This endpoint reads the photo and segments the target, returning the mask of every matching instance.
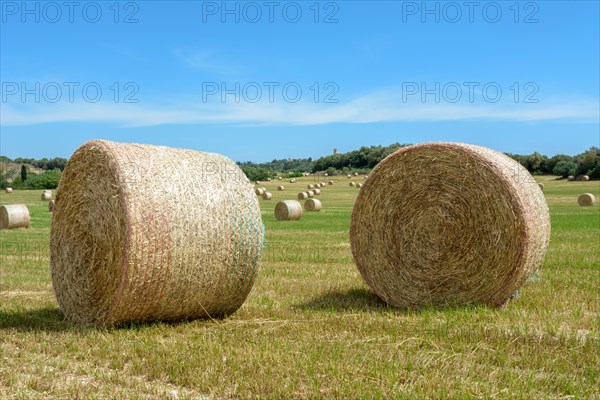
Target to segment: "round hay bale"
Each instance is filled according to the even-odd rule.
[[[356,183],[355,182],[351,182],[350,181],[349,186],[354,187],[356,186]]]
[[[545,187],[543,183],[539,183],[538,185],[541,190],[544,190]]]
[[[321,187],[321,185],[322,184],[319,183],[315,184],[315,188],[317,188],[317,189]]]
[[[356,186],[358,188],[362,188],[363,184],[361,183],[357,183]]]
[[[294,179],[290,179],[289,181],[290,183],[294,183],[297,181]]]
[[[322,203],[317,199],[309,199],[305,202],[304,207],[307,212],[316,212],[320,211],[322,207]]]
[[[360,176],[359,175],[356,171],[353,175],[356,177],[356,176]]]
[[[264,188],[256,188],[255,190],[255,194],[258,196],[260,196],[264,195],[265,191]]]
[[[351,173],[350,175],[349,173],[347,176],[348,179],[351,179],[352,177]]]
[[[304,200],[308,198],[309,196],[307,192],[300,192],[297,197],[298,197],[299,200]]]
[[[578,204],[581,206],[593,206],[595,203],[595,197],[593,194],[589,193],[585,193],[581,195],[580,195],[578,199]]]
[[[307,192],[308,196],[308,198],[314,198],[315,194],[314,190],[309,191]]]
[[[275,216],[278,221],[300,220],[303,212],[301,204],[297,201],[293,200],[287,200],[278,203],[275,208]]]
[[[279,179],[280,181],[284,179],[282,177],[278,177],[278,181]]]
[[[334,183],[333,181],[329,181],[329,183],[327,183],[331,186],[335,184]]]
[[[26,205],[22,204],[17,204],[15,205],[4,205],[0,207],[0,229],[6,229],[29,228],[30,222],[30,218],[28,209]]]
[[[575,176],[568,176],[568,181],[575,181]]]
[[[319,189],[314,189],[313,191],[315,195],[319,195],[321,194],[321,190]]]
[[[261,181],[255,181],[256,186],[257,185],[260,185],[261,183]]]
[[[268,192],[266,192],[262,195],[262,199],[265,200],[272,200],[272,193]]]
[[[548,208],[543,194],[533,178],[521,165],[503,154],[486,148],[456,143],[428,143],[400,149],[381,162],[374,170],[358,195],[353,211],[350,235],[353,255],[360,271],[369,286],[387,303],[401,307],[478,304],[503,306],[521,285],[539,268],[546,253],[550,236],[550,221]]]
[[[285,187],[283,186],[278,186],[277,190],[280,191],[284,191],[285,189]]]
[[[330,175],[328,173],[324,173],[324,176],[327,177]]]
[[[47,192],[43,192],[41,195],[41,200],[44,201],[48,201],[52,199],[52,194]]]
[[[588,175],[583,175],[580,180],[583,181],[589,181],[590,179]]]
[[[308,186],[307,184],[307,189],[310,190],[314,188],[314,185],[313,184],[309,184]]]
[[[51,200],[50,202],[49,200],[48,207],[48,211],[52,213],[55,207],[55,200]]]
[[[264,234],[259,204],[239,167],[232,161],[221,155],[159,146],[92,141],[80,147],[68,161],[60,182],[52,221],[50,251],[51,274],[57,301],[69,320],[99,326],[109,326],[136,321],[175,320],[225,316],[233,313],[243,304],[253,285],[260,266]],[[211,174],[206,171],[206,165],[211,165]]]
[[[5,187],[5,192],[8,193],[12,193],[13,191],[13,189],[9,187],[7,187],[6,189]]]

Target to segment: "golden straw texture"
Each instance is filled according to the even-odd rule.
[[[176,320],[230,315],[241,306],[250,292],[260,267],[264,233],[258,201],[243,173],[235,163],[220,155],[158,146],[92,141],[80,147],[69,160],[61,178],[52,220],[50,254],[52,280],[59,305],[69,319],[80,323],[107,326],[135,321]]]
[[[296,220],[300,220],[302,216],[302,207],[298,201],[292,200],[287,200],[278,203],[275,208],[275,216],[278,221]]]
[[[595,203],[595,196],[590,193],[586,193],[581,195],[578,197],[578,204],[581,206],[593,206]]]
[[[0,229],[6,229],[29,228],[30,222],[30,217],[28,209],[26,205],[20,204],[15,205],[4,205],[0,207]]]
[[[550,237],[550,217],[543,193],[526,169],[505,155],[486,148],[456,143],[426,143],[401,149],[383,160],[374,170],[358,195],[353,212],[350,235],[353,254],[359,270],[370,287],[385,301],[393,306],[410,307],[429,305],[452,305],[481,304],[500,306],[506,303],[520,286],[539,268],[546,253]]]

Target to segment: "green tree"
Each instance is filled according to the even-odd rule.
[[[553,170],[553,174],[559,176],[564,177],[562,178],[567,177],[571,175],[575,175],[577,170],[578,166],[575,162],[571,161],[559,161],[556,165]]]
[[[26,188],[37,189],[55,189],[58,185],[61,177],[61,173],[60,169],[56,169],[51,171],[45,171],[40,174],[31,174],[25,184]]]
[[[27,168],[25,164],[22,164],[21,167],[21,181],[24,182],[27,180],[28,173]]]

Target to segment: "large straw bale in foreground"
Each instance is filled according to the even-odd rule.
[[[260,267],[263,239],[263,230],[258,202],[243,173],[235,163],[221,155],[149,145],[125,144],[103,141],[91,141],[79,148],[68,162],[61,179],[52,221],[50,252],[52,280],[59,305],[69,319],[77,322],[106,326],[132,321],[175,320],[229,315],[237,310],[248,296]]]
[[[547,249],[550,236],[550,218],[544,195],[530,174],[519,164],[503,154],[482,147],[453,143],[429,143],[402,148],[388,157],[377,166],[359,193],[353,212],[350,236],[353,254],[359,269],[366,281],[383,300],[395,306],[402,306],[483,304],[497,306],[505,304],[522,284],[540,267]]]

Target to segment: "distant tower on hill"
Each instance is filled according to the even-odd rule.
[[[338,149],[336,148],[334,148],[333,153],[333,155],[337,155],[338,153]]]

